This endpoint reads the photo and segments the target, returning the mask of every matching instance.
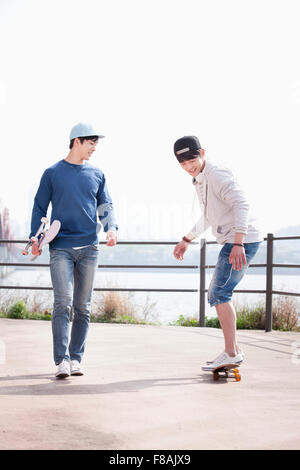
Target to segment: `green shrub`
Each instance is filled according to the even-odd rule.
[[[51,314],[47,311],[43,313],[33,313],[29,312],[27,318],[33,320],[43,320],[50,321],[51,319]]]
[[[258,306],[251,310],[250,307],[245,306],[239,311],[237,311],[237,329],[264,329],[265,325],[265,311],[264,307]]]
[[[23,319],[28,317],[28,313],[26,305],[24,301],[22,300],[20,300],[16,302],[9,308],[7,315],[8,318],[19,319]]]
[[[207,319],[206,317],[205,321],[205,325],[206,327],[217,328],[221,328],[221,326],[218,317],[214,317]]]
[[[278,296],[273,298],[272,330],[291,331],[300,331],[299,320],[299,305],[295,299],[289,296]],[[245,329],[260,330],[265,328],[265,320],[266,316],[264,303],[260,303],[255,306],[244,305],[242,306],[235,306],[237,318],[237,329]],[[185,317],[184,315],[180,315],[178,319],[170,324],[172,325],[181,326],[199,326],[198,318]],[[214,317],[210,318],[205,318],[205,326],[213,328],[221,328],[218,317]]]
[[[199,320],[195,318],[191,317],[184,317],[184,315],[180,315],[178,319],[174,321],[169,323],[170,326],[179,326],[198,327],[199,325]]]

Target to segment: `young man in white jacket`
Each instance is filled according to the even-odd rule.
[[[191,241],[198,237],[210,227],[218,243],[224,246],[220,251],[214,274],[208,290],[208,301],[211,306],[215,306],[220,323],[223,331],[225,343],[225,351],[212,361],[208,361],[207,365],[201,368],[205,370],[212,370],[218,366],[235,363],[240,364],[243,360],[243,354],[236,342],[236,313],[231,300],[234,289],[244,275],[249,263],[255,255],[263,238],[253,221],[249,217],[249,205],[242,191],[235,180],[231,172],[227,169],[219,168],[206,160],[205,152],[196,136],[186,136],[177,140],[174,145],[174,153],[182,168],[192,177],[203,213],[201,218],[191,230],[174,249],[174,257],[181,261]]]

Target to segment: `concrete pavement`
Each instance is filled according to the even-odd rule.
[[[300,449],[300,333],[238,331],[239,342],[247,356],[240,370],[243,380],[236,382],[232,379],[214,382],[211,373],[201,372],[201,365],[208,359],[215,357],[223,348],[222,332],[216,329],[102,324],[91,324],[83,364],[86,375],[62,380],[54,380],[55,368],[52,361],[51,322],[23,320],[0,319],[0,449],[116,449],[120,450],[187,449]]]

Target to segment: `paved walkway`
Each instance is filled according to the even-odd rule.
[[[0,352],[6,352],[6,359],[0,356],[0,449],[116,449],[120,450],[151,449],[300,449],[300,333],[240,331],[237,336],[247,358],[241,369],[242,379],[239,383],[231,379],[214,382],[211,374],[202,372],[200,365],[223,349],[222,331],[208,328],[162,327],[129,325],[91,324],[84,362],[85,376],[56,381],[53,376],[51,322],[0,319]]]

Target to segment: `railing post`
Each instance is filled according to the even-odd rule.
[[[205,282],[206,274],[205,270],[206,260],[206,241],[205,239],[201,239],[200,244],[201,242],[200,249],[200,275],[199,308],[199,326],[204,328],[205,324],[205,288],[206,290]]]
[[[273,285],[273,234],[268,233],[267,238],[267,256],[266,265],[267,263],[266,270],[266,311],[265,328],[265,332],[268,332],[272,331],[272,307]]]

